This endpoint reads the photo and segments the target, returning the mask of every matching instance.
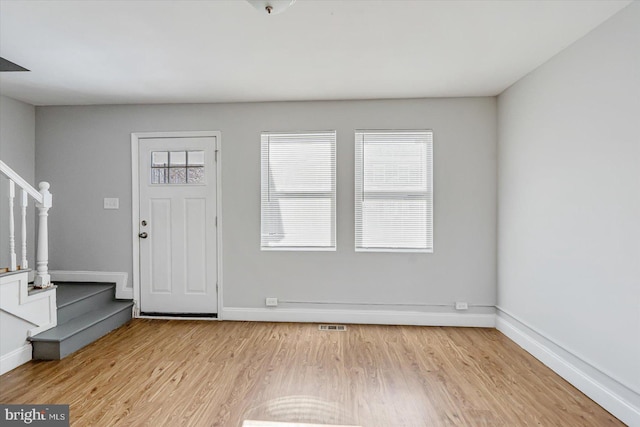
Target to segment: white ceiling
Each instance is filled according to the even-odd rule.
[[[0,73],[0,90],[2,94],[37,105],[111,104],[122,103],[188,103],[251,101],[398,98],[475,96],[496,95],[631,2],[626,1],[509,1],[299,0],[281,15],[263,15],[244,0],[174,1],[65,1],[0,1],[0,56],[32,70],[28,73]]]

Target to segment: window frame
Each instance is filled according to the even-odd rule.
[[[430,253],[434,253],[434,212],[433,195],[434,191],[433,170],[433,129],[425,129],[379,130],[371,129],[355,129],[354,134],[354,190],[355,194],[354,207],[354,247],[356,252]],[[427,147],[426,184],[426,191],[379,191],[365,192],[363,187],[365,178],[364,149],[366,143],[364,139],[367,134],[410,134],[412,133],[424,133],[428,136],[425,142]],[[392,200],[425,200],[427,204],[427,212],[425,218],[427,236],[431,235],[430,247],[422,248],[396,247],[367,247],[359,245],[358,239],[362,240],[364,232],[364,225],[362,220],[363,212],[363,203],[365,199]],[[431,223],[429,228],[429,208],[430,210]]]
[[[200,150],[172,150],[160,150],[158,151],[152,151],[149,165],[149,184],[153,186],[192,186],[207,185],[207,170],[205,167],[205,161],[200,164],[191,164],[189,158],[191,153],[200,152],[204,155],[204,151]],[[185,177],[185,182],[171,182],[170,174],[172,169],[184,169]],[[203,177],[201,181],[197,182],[190,181],[189,176],[190,169],[201,169]],[[180,165],[172,164],[171,158],[173,153],[181,153],[185,152],[185,161],[184,165]],[[154,164],[153,156],[157,153],[167,153],[167,162],[160,166]],[[164,170],[165,182],[154,182],[154,170]]]
[[[261,153],[260,157],[261,167],[261,200],[260,213],[261,217],[260,236],[260,250],[263,251],[337,251],[337,178],[336,174],[337,152],[337,132],[334,130],[324,131],[264,131],[260,133],[260,137]],[[271,180],[269,160],[269,147],[270,141],[267,141],[265,150],[265,144],[264,137],[274,135],[302,135],[307,136],[316,134],[332,135],[332,157],[333,161],[330,166],[331,180],[332,191],[276,191]],[[267,200],[278,199],[321,199],[325,198],[330,200],[331,204],[331,216],[330,220],[333,246],[266,246],[263,244],[264,234],[264,205],[265,200],[264,187],[265,179],[267,182]]]

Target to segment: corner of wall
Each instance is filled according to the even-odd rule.
[[[624,385],[611,376],[566,349],[513,315],[498,307],[496,318],[496,328],[505,335],[600,405],[625,423],[631,426],[640,426],[640,393]]]

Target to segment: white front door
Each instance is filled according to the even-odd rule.
[[[139,225],[140,314],[186,314],[212,316],[217,313],[217,224],[216,217],[217,137],[152,137],[139,139]]]

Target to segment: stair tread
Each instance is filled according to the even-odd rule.
[[[76,283],[72,284],[65,282],[56,282],[57,290],[56,298],[58,310],[59,309],[99,293],[112,290],[115,286],[115,284],[78,284]]]
[[[123,310],[130,309],[133,305],[133,301],[111,301],[110,303],[100,308],[70,320],[64,323],[30,338],[31,341],[49,341],[58,342],[63,341],[76,334]]]

